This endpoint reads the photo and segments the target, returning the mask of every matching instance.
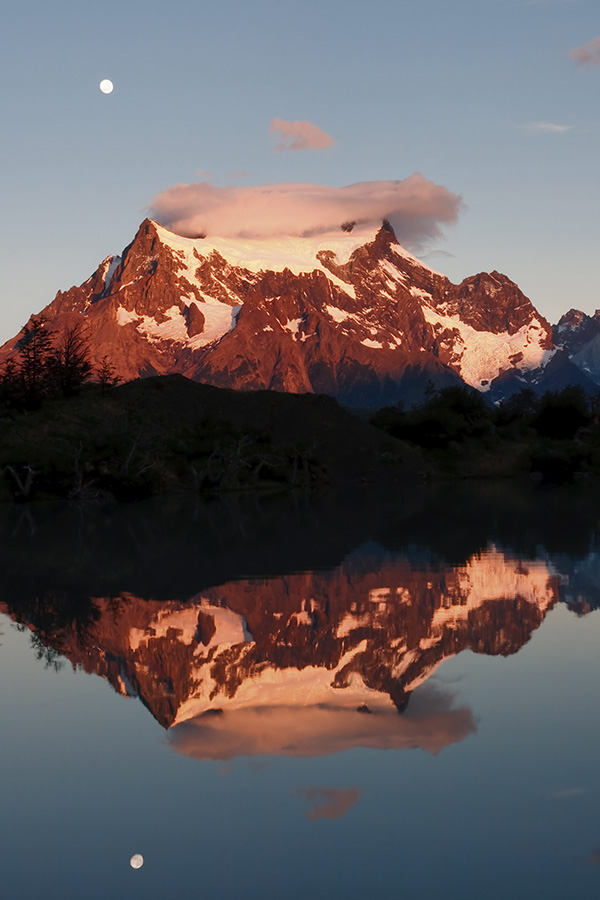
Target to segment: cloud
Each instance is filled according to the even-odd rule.
[[[574,48],[569,51],[569,56],[579,65],[600,65],[600,34],[591,41],[580,47]]]
[[[455,254],[441,249],[434,249],[419,257],[423,260],[430,259],[434,259],[438,257],[447,258],[455,258]],[[445,681],[445,683],[452,683],[449,681]]]
[[[600,865],[600,848],[598,848],[589,858],[589,862],[590,862],[595,865]]]
[[[361,791],[357,788],[304,788],[297,791],[307,799],[309,808],[306,814],[307,818],[314,821],[322,818],[335,819],[339,818],[346,814],[353,805],[360,799]]]
[[[280,118],[274,118],[270,126],[270,133],[280,136],[274,148],[274,152],[325,149],[333,147],[335,143],[334,139],[319,127],[305,120],[289,122]]]
[[[413,749],[418,747],[434,755],[446,747],[465,739],[477,731],[477,724],[470,709],[453,707],[454,695],[423,684],[413,695],[407,711],[400,715],[389,699],[383,696],[369,701],[373,714],[367,716],[353,705],[347,708],[322,704],[311,705],[247,706],[227,710],[220,715],[202,714],[172,727],[169,733],[169,744],[175,752],[197,759],[230,760],[240,756],[252,757],[261,756],[314,757],[339,753],[358,747],[377,749]]]
[[[582,0],[525,0],[523,6],[546,5],[565,5],[582,2]]]
[[[204,235],[226,237],[265,238],[279,236],[310,236],[339,231],[342,224],[351,221],[358,225],[380,222],[385,219],[390,221],[400,242],[412,249],[420,248],[428,239],[440,236],[440,226],[455,222],[462,204],[461,197],[416,173],[401,181],[370,181],[337,188],[314,184],[284,183],[270,185],[217,187],[206,182],[175,185],[154,197],[148,207],[150,216],[174,233],[189,237]]]
[[[571,130],[572,126],[568,125],[563,125],[547,122],[534,121],[526,124],[526,129],[532,133],[563,133]]]
[[[558,789],[551,792],[551,797],[558,799],[566,798],[581,795],[585,792],[582,788],[578,787],[573,787],[575,788]]]
[[[233,180],[241,180],[245,179],[249,177],[246,171],[233,170],[227,173],[227,177]]]

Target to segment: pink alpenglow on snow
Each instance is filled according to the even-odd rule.
[[[271,133],[279,136],[278,141],[274,147],[274,152],[308,150],[327,149],[335,146],[335,140],[322,129],[306,120],[291,122],[276,117],[271,123],[270,128]]]
[[[579,65],[600,65],[600,34],[591,41],[580,47],[574,48],[569,51],[569,56]]]
[[[455,223],[462,204],[461,197],[426,179],[418,172],[402,180],[370,181],[339,187],[300,183],[282,183],[270,185],[217,187],[206,182],[174,185],[153,198],[149,206],[150,216],[169,230],[184,237],[212,236],[241,238],[306,237],[324,234],[337,234],[346,222],[357,226],[389,220],[400,242],[412,250],[420,249],[429,239],[440,236],[440,226]]]

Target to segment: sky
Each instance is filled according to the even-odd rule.
[[[304,194],[293,185],[305,185],[309,199],[392,196],[393,211],[404,216],[407,193],[411,193],[411,221],[402,236],[406,246],[456,283],[475,272],[499,270],[514,280],[551,323],[572,306],[591,314],[600,304],[596,259],[600,234],[600,103],[600,5],[597,0],[374,0],[368,4],[337,0],[271,0],[204,2],[197,0],[108,0],[94,5],[72,0],[23,0],[4,11],[0,34],[2,214],[0,218],[0,342],[10,338],[59,291],[84,281],[107,255],[122,252],[149,211],[163,211],[184,184],[200,216],[207,198],[230,213],[217,221],[222,227],[237,228],[236,210],[260,218],[256,202],[269,186],[279,200]],[[115,91],[102,94],[98,82],[111,78]],[[286,201],[285,227],[295,220]]]

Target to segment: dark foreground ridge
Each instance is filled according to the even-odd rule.
[[[92,500],[107,497],[128,500],[173,492],[217,492],[229,490],[267,490],[332,483],[418,479],[421,455],[397,439],[353,416],[329,396],[308,394],[293,395],[270,391],[234,391],[198,384],[178,374],[137,380],[118,386],[86,385],[76,397],[45,400],[38,409],[23,412],[8,408],[1,413],[0,462],[4,476],[0,489],[3,499],[29,499],[58,496]]]
[[[60,497],[84,501],[113,499],[125,501],[172,493],[207,494],[234,491],[266,491],[372,483],[418,484],[425,479],[468,479],[523,478],[545,483],[567,483],[583,479],[596,480],[600,472],[600,397],[589,398],[579,386],[537,396],[529,389],[494,407],[473,389],[455,385],[431,392],[425,404],[413,408],[391,407],[378,411],[368,423],[327,395],[289,394],[276,391],[237,391],[200,384],[178,374],[140,379],[118,386],[89,383],[72,396],[49,396],[32,406],[0,405],[0,500],[31,500]]]

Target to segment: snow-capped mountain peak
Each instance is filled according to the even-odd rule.
[[[496,398],[498,379],[543,384],[544,369],[557,355],[550,326],[511,280],[496,271],[473,276],[456,285],[402,248],[389,224],[342,226],[336,233],[289,237],[265,238],[180,237],[147,218],[121,256],[106,257],[86,283],[59,294],[44,311],[56,335],[85,316],[94,363],[107,356],[121,378],[179,372],[194,379],[224,387],[327,393],[350,405],[373,406],[396,402],[432,380],[437,385],[465,383]],[[16,337],[0,350],[0,361],[14,352]]]

